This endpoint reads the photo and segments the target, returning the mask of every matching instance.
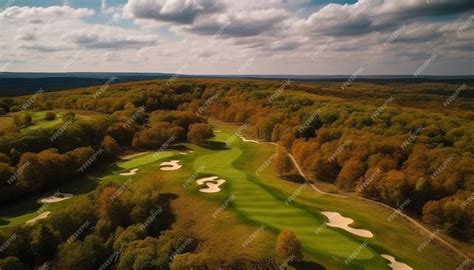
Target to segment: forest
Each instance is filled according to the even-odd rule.
[[[465,86],[457,97],[450,98],[461,85],[435,82],[413,83],[356,82],[342,90],[340,82],[303,82],[231,79],[179,79],[175,81],[161,80],[113,84],[99,93],[100,86],[26,96],[0,98],[0,203],[8,205],[45,190],[77,179],[117,159],[119,155],[137,151],[158,151],[163,145],[185,143],[204,145],[215,135],[207,119],[248,125],[244,132],[249,136],[264,141],[277,143],[281,148],[273,162],[273,169],[284,179],[292,180],[297,173],[286,152],[293,156],[311,182],[324,184],[330,192],[356,194],[400,209],[432,228],[437,228],[447,235],[467,245],[474,244],[474,139],[474,87]],[[33,226],[19,225],[0,233],[0,243],[6,243],[13,234],[19,241],[14,241],[0,256],[0,269],[29,269],[43,265],[49,269],[105,269],[104,261],[119,269],[217,269],[206,256],[180,256],[170,262],[169,257],[191,237],[184,228],[169,230],[176,221],[170,205],[174,194],[162,193],[158,179],[148,179],[142,185],[130,187],[117,199],[112,198],[121,187],[112,183],[102,185],[79,204],[71,205]],[[240,257],[235,262],[225,265],[226,269],[278,269],[273,257],[256,261]],[[280,258],[290,255],[300,257],[298,241],[287,231],[278,237],[293,244],[295,252],[283,250],[289,245],[279,243]],[[48,112],[41,116],[43,122],[58,121],[56,125],[34,128],[35,112]],[[146,226],[137,225],[158,210],[161,222],[151,222]],[[84,225],[84,232],[72,238],[77,229]],[[186,249],[193,250],[196,246],[184,244]]]

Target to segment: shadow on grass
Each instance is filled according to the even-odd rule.
[[[30,197],[24,197],[26,198],[15,203],[10,203],[2,208],[0,211],[0,226],[5,226],[11,223],[7,218],[13,218],[24,215],[32,213],[38,210],[41,206],[41,204],[37,202],[37,198],[36,196],[32,198]]]
[[[294,267],[297,270],[325,270],[326,268],[321,265],[314,262],[304,261],[300,261],[302,262],[294,262],[289,264]]]
[[[5,226],[9,224],[10,222],[9,221],[2,218],[0,218],[0,226]]]
[[[301,175],[297,174],[293,174],[289,175],[281,176],[281,178],[287,181],[293,182],[296,183],[303,183],[307,182],[305,180]]]
[[[215,141],[207,141],[199,145],[201,146],[201,147],[212,150],[229,150],[228,146],[225,142]]]
[[[186,151],[191,150],[187,145],[183,144],[176,144],[178,145],[174,145],[170,146],[170,150],[171,149],[179,151]]]

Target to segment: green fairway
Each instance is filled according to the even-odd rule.
[[[174,155],[173,152],[169,151],[164,151],[160,152],[153,152],[147,153],[143,155],[137,156],[129,160],[120,162],[117,163],[117,166],[124,169],[131,169],[146,165],[152,163],[156,162],[158,159],[162,159],[170,157]]]
[[[234,205],[237,212],[247,219],[256,224],[263,224],[267,227],[277,231],[284,229],[291,229],[302,243],[305,250],[315,255],[336,256],[341,263],[358,249],[356,260],[363,260],[366,269],[383,269],[385,265],[384,261],[369,248],[358,248],[364,243],[362,239],[348,236],[334,229],[324,229],[317,236],[315,230],[324,223],[324,219],[291,204],[286,205],[284,201],[274,196],[256,183],[249,180],[246,173],[236,169],[232,165],[243,153],[239,146],[241,141],[233,143],[230,149],[215,152],[198,157],[193,164],[195,170],[204,167],[203,174],[216,175],[227,181],[226,185],[230,193],[235,196]],[[224,132],[218,134],[214,140],[224,142],[232,135]]]
[[[448,251],[434,244],[428,245],[421,253],[416,248],[430,236],[413,229],[410,223],[400,217],[390,220],[386,219],[394,212],[380,206],[352,198],[337,197],[320,194],[308,187],[280,179],[269,165],[257,173],[257,171],[275,151],[275,145],[245,142],[233,135],[238,127],[218,122],[212,122],[216,129],[220,129],[209,148],[188,145],[190,151],[180,152],[174,150],[157,152],[149,152],[122,160],[91,172],[89,176],[84,176],[58,188],[62,192],[75,194],[72,198],[58,203],[46,204],[39,203],[40,198],[52,195],[56,189],[0,210],[0,228],[5,228],[24,223],[38,215],[38,210],[54,211],[75,203],[80,198],[86,196],[95,190],[98,185],[110,182],[121,184],[133,178],[132,185],[139,184],[141,180],[156,175],[163,177],[163,192],[175,193],[180,197],[179,204],[173,206],[179,219],[190,218],[186,222],[201,224],[192,229],[194,233],[199,233],[209,251],[221,248],[224,242],[228,242],[227,253],[217,252],[218,256],[236,257],[240,254],[249,254],[273,256],[274,238],[283,228],[293,231],[302,244],[306,261],[314,261],[329,269],[390,269],[387,265],[388,261],[381,257],[382,254],[388,254],[416,269],[455,269],[458,262],[451,258]],[[334,211],[355,221],[350,227],[369,230],[374,234],[374,238],[365,238],[354,235],[344,230],[325,226],[326,219],[320,211]],[[217,176],[226,180],[218,193],[202,193],[194,180],[209,176]],[[183,167],[175,171],[160,171],[160,163],[171,159],[179,160]],[[221,206],[232,194],[234,198],[225,214],[212,219],[210,213]],[[243,248],[242,243],[251,236],[253,230],[257,231],[263,224],[265,229],[256,236],[256,240]],[[137,175],[129,176],[122,176],[118,174],[138,167]],[[296,194],[292,203],[285,203],[292,194]],[[310,267],[298,268],[299,269],[315,269]],[[227,147],[225,141],[232,141]],[[185,183],[190,186],[182,188]]]
[[[207,154],[196,159],[194,168],[206,163],[206,174],[215,174],[228,181],[223,187],[224,191],[235,195],[234,209],[247,221],[254,223],[258,227],[261,223],[276,230],[284,228],[292,230],[301,241],[306,252],[329,269],[390,269],[385,259],[381,258],[381,254],[393,255],[397,260],[407,264],[414,269],[455,269],[458,264],[462,262],[461,258],[454,258],[448,250],[433,243],[418,251],[418,246],[431,236],[415,229],[411,223],[400,217],[390,220],[388,219],[394,212],[381,206],[353,198],[337,197],[320,194],[308,187],[300,189],[290,206],[284,202],[300,188],[301,184],[282,180],[276,175],[271,166],[267,166],[259,175],[255,172],[274,154],[275,146],[268,144],[245,143],[238,139],[231,144],[230,149]],[[374,238],[362,238],[340,229],[320,225],[326,220],[320,213],[322,211],[333,211],[355,220],[351,227],[370,230],[374,234]],[[217,134],[216,140],[225,141],[238,127],[220,122],[213,122],[214,126],[223,132]],[[345,261],[357,248],[361,252],[347,265]],[[365,240],[368,248],[360,248]]]

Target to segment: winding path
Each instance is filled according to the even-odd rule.
[[[398,214],[423,231],[427,233],[433,238],[437,240],[468,261],[472,261],[470,257],[466,254],[450,243],[437,235],[437,233],[431,231],[427,228],[411,217],[397,209],[383,203],[362,197],[358,196],[350,195],[346,195],[336,194],[325,192],[316,187],[313,182],[308,179],[294,157],[294,156],[283,147],[276,143],[272,142],[258,141],[261,143],[265,143],[273,145],[282,149],[286,152],[288,156],[291,160],[298,172],[311,187],[312,189],[321,194],[337,197],[348,198],[355,198],[369,202],[378,205],[396,212]],[[242,134],[240,138],[245,138]]]
[[[380,202],[374,201],[363,197],[350,195],[344,195],[328,193],[323,191],[318,188],[307,178],[299,165],[293,155],[277,144],[273,143],[273,144],[278,146],[285,150],[285,151],[291,160],[298,172],[305,180],[305,181],[309,183],[312,189],[321,194],[338,197],[355,198],[376,204],[396,212],[401,216],[405,218],[414,225],[430,235],[430,237],[434,238],[448,247],[459,255],[463,257],[464,259],[471,260],[470,257],[454,246],[450,243],[438,236],[437,233],[431,231],[421,224],[409,216],[405,214],[399,210],[387,205]]]
[[[249,179],[249,175],[234,166],[234,162],[241,158],[243,151],[240,147],[234,145],[229,149],[201,155],[193,162],[194,169],[205,167],[201,173],[208,175],[215,175],[229,180],[226,191],[234,196],[233,205],[234,209],[246,218],[256,224],[262,224],[266,228],[277,230],[289,229],[295,233],[305,249],[315,256],[333,257],[336,263],[344,267],[344,260],[352,254],[355,250],[360,249],[357,259],[352,263],[362,267],[362,261],[371,263],[363,269],[380,269],[385,265],[385,261],[373,250],[369,248],[359,248],[363,242],[359,237],[350,235],[339,229],[333,229],[325,226],[323,217],[318,218],[313,214],[287,201],[283,200]],[[220,141],[227,141],[225,132],[217,134],[216,139]],[[248,236],[244,235],[242,239],[243,244]],[[318,233],[314,232],[319,229]]]

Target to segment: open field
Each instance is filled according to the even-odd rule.
[[[55,189],[18,204],[3,209],[0,213],[3,229],[26,222],[44,212],[64,208],[90,193],[99,185],[112,181],[122,185],[132,178],[131,185],[139,185],[140,180],[158,174],[164,178],[163,191],[177,194],[178,198],[172,204],[179,225],[186,226],[204,243],[203,251],[220,250],[214,254],[223,258],[245,254],[253,259],[272,255],[276,234],[284,228],[293,231],[302,243],[306,261],[313,261],[319,265],[310,264],[297,269],[318,269],[321,265],[329,269],[388,269],[387,262],[381,255],[388,254],[416,269],[454,269],[461,262],[435,243],[428,245],[420,251],[416,250],[429,236],[414,229],[412,225],[402,218],[387,219],[394,213],[382,207],[358,200],[318,194],[308,186],[282,180],[271,170],[271,166],[261,166],[274,154],[275,146],[242,141],[235,133],[239,126],[213,121],[214,128],[219,130],[208,149],[189,145],[186,150],[168,150],[157,153],[151,152],[118,162],[103,169],[93,171],[91,175],[58,188],[62,192],[71,193],[75,196],[65,201],[43,205],[38,203],[39,199],[51,195]],[[327,226],[322,211],[332,211],[353,219],[351,227],[368,230],[374,234],[373,238],[359,237],[344,230]],[[206,176],[216,176],[227,181],[220,187],[222,191],[210,194],[200,192],[195,180]],[[172,171],[160,171],[160,163],[171,159],[180,161],[182,168]],[[137,174],[129,177],[118,175],[138,167]],[[229,201],[228,207],[218,211],[219,207]]]

